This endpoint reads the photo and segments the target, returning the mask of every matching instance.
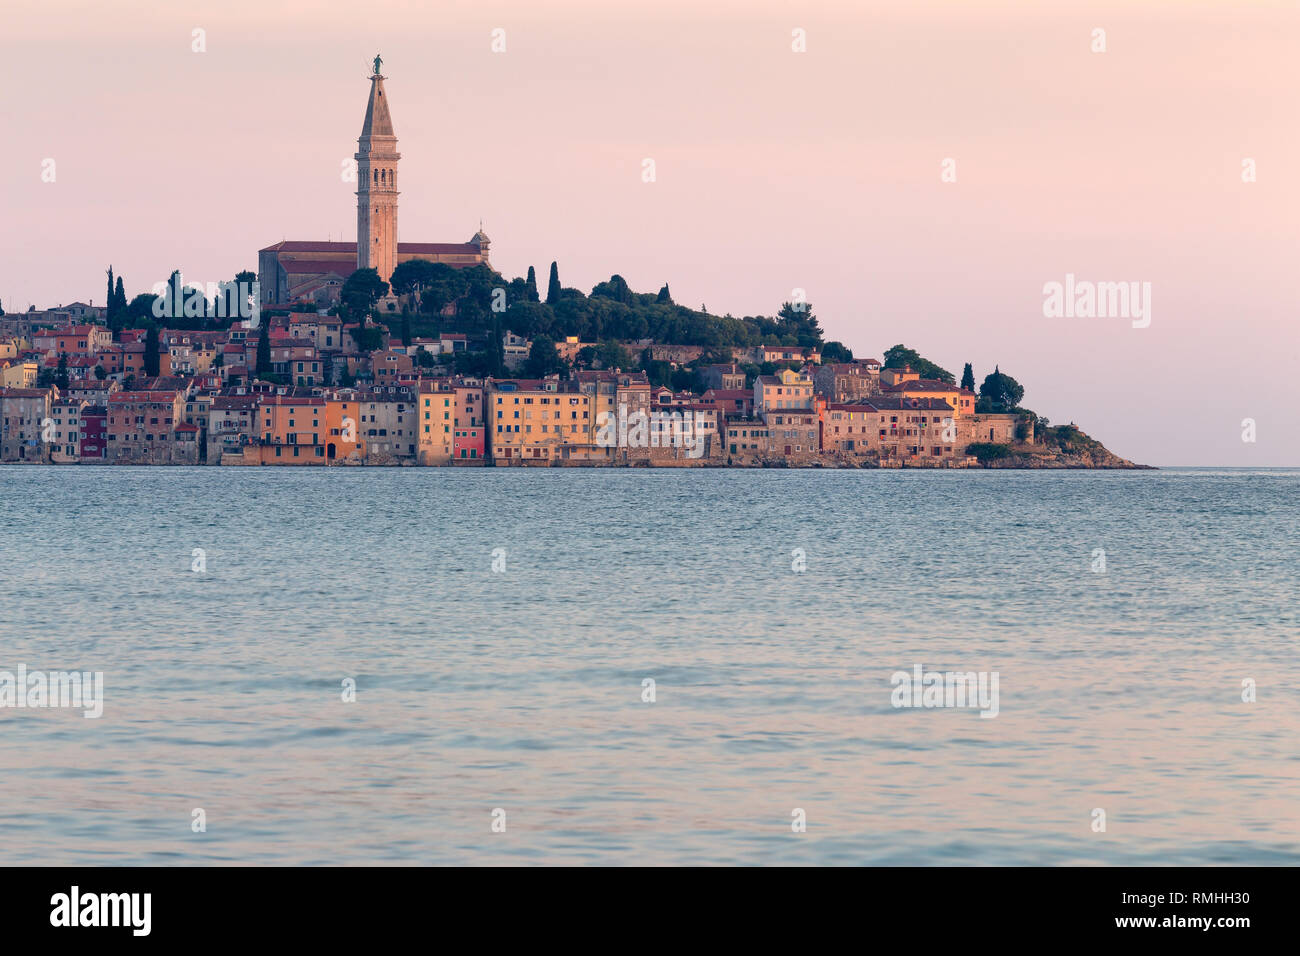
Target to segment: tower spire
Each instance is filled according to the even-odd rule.
[[[383,59],[376,54],[368,103],[356,155],[358,180],[357,201],[357,268],[374,268],[385,282],[390,278],[396,264],[397,244],[397,207],[396,172],[400,156],[384,86],[384,76],[379,72]]]

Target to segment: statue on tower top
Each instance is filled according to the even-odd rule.
[[[374,74],[379,76],[382,64],[382,59],[380,55],[376,54],[374,58]]]

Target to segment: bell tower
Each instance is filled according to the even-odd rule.
[[[384,77],[380,72],[382,59],[375,56],[369,100],[355,158],[358,178],[357,203],[357,268],[374,268],[385,282],[390,279],[396,264],[397,246],[397,206],[396,171],[400,158],[384,86]]]

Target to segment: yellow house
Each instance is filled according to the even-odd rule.
[[[900,368],[881,368],[880,373],[880,382],[882,386],[892,386],[907,381],[914,381],[920,378],[919,374],[911,369],[910,364]]]
[[[417,401],[417,460],[420,465],[442,465],[451,462],[454,453],[455,413],[456,393],[449,379],[420,380]]]
[[[756,412],[763,413],[774,410],[809,409],[813,408],[813,381],[811,377],[790,369],[781,369],[774,375],[756,377],[754,385],[754,402]]]
[[[587,457],[592,441],[593,397],[555,379],[539,380],[504,380],[492,382],[487,401],[487,425],[492,457],[499,464],[536,463]]]
[[[32,360],[27,362],[12,362],[0,369],[0,387],[25,388],[35,388],[38,377],[38,364]]]

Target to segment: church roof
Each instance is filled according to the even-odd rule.
[[[408,243],[398,242],[398,253],[418,255],[425,254],[455,254],[478,255],[480,251],[477,244],[473,243]]]
[[[311,252],[317,253],[335,252],[356,254],[356,242],[314,241],[299,241],[283,240],[261,250],[291,253]]]
[[[381,76],[371,76],[372,84],[361,135],[362,140],[371,136],[388,137],[395,137],[395,134]]]
[[[356,257],[356,242],[351,242],[282,240],[259,251],[298,254],[307,253],[322,254],[344,254]],[[476,243],[421,243],[399,242],[397,250],[399,254],[421,255],[436,254],[451,254],[478,255],[481,251]]]
[[[306,259],[293,259],[284,263],[287,273],[303,275],[322,275],[335,274],[343,278],[349,276],[356,268],[355,258],[348,262],[328,261],[321,261]]]

